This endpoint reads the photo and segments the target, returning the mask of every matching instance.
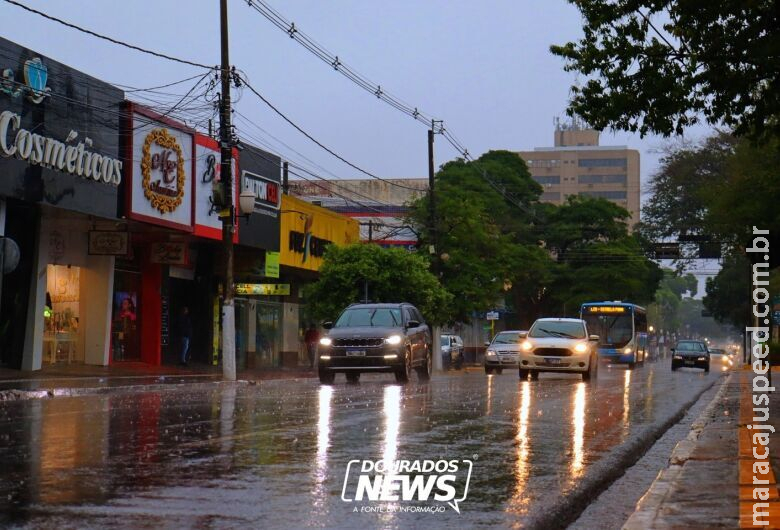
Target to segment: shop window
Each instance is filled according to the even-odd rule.
[[[83,361],[80,357],[79,338],[80,268],[60,265],[47,265],[47,285],[46,304],[44,314],[43,361],[49,363]]]

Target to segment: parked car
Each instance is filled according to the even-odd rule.
[[[430,330],[417,308],[407,303],[389,304],[353,304],[344,310],[335,322],[326,322],[322,325],[329,332],[320,339],[318,366],[320,381],[325,384],[333,383],[336,373],[345,373],[349,382],[357,382],[363,372],[392,372],[400,383],[410,380],[412,369],[416,369],[419,380],[428,381],[432,372],[432,342]]]
[[[734,362],[732,355],[730,355],[728,351],[724,349],[714,348],[709,348],[711,367],[715,368],[716,370],[727,371],[733,368]]]
[[[492,341],[487,344],[484,360],[484,369],[486,374],[501,374],[504,368],[514,368],[518,366],[518,357],[520,350],[521,335],[525,331],[515,330],[508,330],[497,333]]]
[[[541,372],[559,372],[580,373],[586,382],[597,376],[599,363],[598,358],[599,335],[589,335],[585,321],[580,319],[564,318],[543,318],[535,321],[527,333],[522,335],[519,359],[519,378],[526,379],[529,375],[535,380]]]
[[[441,345],[442,365],[446,368],[453,367],[456,369],[461,369],[463,364],[463,343],[462,338],[456,335],[441,335]]]
[[[674,372],[681,367],[695,367],[702,368],[706,372],[710,372],[710,354],[707,346],[703,341],[693,340],[682,340],[677,342],[675,346],[671,350],[672,356],[671,367]]]

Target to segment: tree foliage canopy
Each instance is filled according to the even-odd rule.
[[[551,47],[552,53],[566,59],[566,70],[578,72],[588,77],[583,87],[575,86],[569,112],[580,116],[597,129],[611,128],[647,134],[654,133],[664,135],[681,134],[684,128],[703,119],[710,124],[725,124],[737,134],[770,132],[776,136],[780,131],[780,34],[780,11],[775,0],[738,1],[628,0],[568,0],[579,8],[584,19],[584,36],[579,40]]]
[[[429,263],[423,256],[409,253],[403,249],[384,248],[374,245],[358,243],[342,247],[331,245],[326,250],[318,281],[306,286],[304,293],[311,314],[315,319],[334,320],[349,303],[363,302],[366,285],[369,301],[386,303],[409,302],[416,306],[430,322],[438,324],[446,320],[452,299],[451,295],[440,285],[437,279],[429,270]]]

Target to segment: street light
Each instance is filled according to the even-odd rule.
[[[242,216],[248,216],[254,211],[255,197],[255,193],[248,189],[246,189],[240,193],[239,198],[239,206],[240,212]]]

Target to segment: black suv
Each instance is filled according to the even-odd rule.
[[[358,382],[361,372],[394,372],[397,382],[406,382],[410,379],[412,368],[416,369],[420,380],[427,381],[430,377],[432,369],[432,340],[430,330],[417,308],[407,303],[389,304],[353,304],[343,311],[335,323],[325,322],[322,326],[330,331],[320,340],[318,365],[320,382],[329,384],[334,381],[336,373],[344,372],[349,382]]]
[[[705,342],[694,340],[682,340],[677,342],[676,346],[671,349],[672,356],[671,367],[672,371],[676,371],[679,367],[694,367],[703,368],[705,372],[710,372],[710,356],[708,348]]]

